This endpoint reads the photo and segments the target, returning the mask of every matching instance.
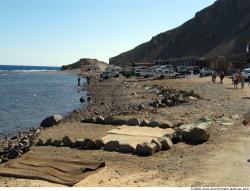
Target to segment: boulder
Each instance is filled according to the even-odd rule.
[[[98,124],[105,124],[104,119],[103,117],[99,116],[97,116],[95,120],[95,123]]]
[[[142,104],[139,104],[141,105],[138,105],[138,110],[144,110],[145,108],[146,107]]]
[[[86,118],[80,121],[83,123],[95,123],[95,119],[93,118]]]
[[[206,142],[210,137],[211,127],[212,123],[210,122],[203,122],[205,123],[196,124],[184,125],[180,127],[179,126],[179,130],[181,135],[182,140],[188,143],[199,143]]]
[[[155,152],[160,152],[162,149],[162,145],[157,139],[153,139],[151,143],[155,143],[156,144],[156,148]]]
[[[151,127],[158,127],[160,125],[158,121],[154,120],[152,120],[150,121],[148,126]]]
[[[128,120],[126,124],[129,126],[139,126],[140,124],[140,120],[137,118],[132,118]]]
[[[90,150],[96,149],[96,144],[94,140],[90,139],[85,139],[84,143],[85,142],[84,148],[83,146],[83,149]]]
[[[70,137],[66,136],[62,138],[62,142],[63,146],[69,147],[73,146],[73,142],[74,143]]]
[[[141,127],[145,126],[149,126],[149,123],[151,123],[147,120],[142,120],[142,123],[141,121],[140,126],[143,126]]]
[[[123,153],[133,153],[135,150],[135,148],[129,144],[119,144],[118,148],[117,146],[117,151]]]
[[[171,128],[172,125],[170,125],[170,122],[159,122],[159,127],[164,129],[169,128]]]
[[[135,153],[141,156],[149,156],[156,152],[157,145],[154,143],[145,143],[141,144],[138,144],[136,147],[136,149]]]
[[[104,146],[104,150],[109,151],[116,151],[119,145],[119,141],[111,141],[107,142]]]
[[[72,147],[79,148],[83,148],[85,145],[86,144],[85,139],[80,139],[82,138],[78,139],[77,139],[73,145],[72,146]]]
[[[127,121],[122,119],[115,119],[113,123],[113,125],[126,125]]]
[[[52,140],[53,139],[49,138],[45,141],[45,144],[43,144],[47,146],[52,145]]]
[[[173,147],[173,144],[170,138],[168,137],[163,137],[161,138],[160,138],[157,140],[161,143],[163,152],[164,150],[168,150],[171,149],[172,145]]]
[[[47,140],[41,139],[39,139],[36,144],[36,146],[41,146],[45,145],[46,141]]]
[[[61,140],[52,140],[51,146],[52,145],[53,146],[60,147],[62,142]]]
[[[104,123],[108,125],[114,125],[115,119],[111,116],[107,116],[109,117],[104,118]]]
[[[63,118],[61,115],[54,115],[49,117],[48,117],[43,120],[40,125],[42,127],[50,127],[59,123]]]
[[[83,103],[86,101],[84,97],[80,97],[80,102]]]
[[[104,142],[101,140],[97,140],[95,141],[96,149],[100,149],[104,147]]]

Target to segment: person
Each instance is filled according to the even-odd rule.
[[[80,83],[81,80],[79,76],[78,79],[78,86],[82,85]]]
[[[222,71],[221,70],[219,76],[220,74],[220,83],[223,84],[223,80],[225,76],[224,72]]]
[[[241,74],[240,80],[241,84],[241,88],[244,89],[245,81],[245,77],[242,75]]]
[[[216,82],[216,78],[217,76],[215,70],[212,74],[212,82],[215,83]]]
[[[90,80],[89,76],[86,77],[87,83],[88,86],[90,84]]]
[[[239,76],[238,78],[238,74],[239,73],[235,72],[233,74],[233,79],[234,89],[238,89],[238,80]]]

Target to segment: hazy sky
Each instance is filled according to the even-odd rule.
[[[111,57],[123,52],[129,50],[142,43],[150,40],[151,37],[178,26],[194,16],[196,12],[212,4],[216,0],[0,0],[0,64],[60,66],[64,64],[69,64],[76,61],[81,58],[96,58],[100,60],[107,61]]]

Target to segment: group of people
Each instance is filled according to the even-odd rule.
[[[237,71],[233,71],[232,79],[232,83],[233,83],[235,89],[238,89],[238,85],[239,83],[241,84],[241,88],[243,89],[245,84],[246,79],[245,78],[238,69]]]
[[[222,71],[221,70],[218,74],[215,72],[212,73],[212,82],[215,83],[216,81],[217,75],[218,75],[220,79],[220,83],[223,84],[224,76],[225,78],[225,73]]]
[[[232,84],[234,85],[234,89],[238,89],[238,85],[240,84],[242,89],[244,88],[246,79],[241,73],[238,69],[237,71],[233,71],[232,80]],[[219,76],[220,80],[220,83],[223,84],[223,81],[225,77],[225,73],[222,71],[218,72],[220,73],[213,72],[211,78],[212,76],[212,82],[215,83],[216,81],[217,76]],[[250,86],[250,81],[249,84],[248,86]]]

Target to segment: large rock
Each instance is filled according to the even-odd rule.
[[[94,140],[90,139],[85,139],[84,143],[85,141],[85,144],[83,148],[84,149],[88,150],[92,150],[96,149],[96,144]]]
[[[96,149],[100,149],[104,147],[104,144],[102,140],[97,140],[95,141]]]
[[[78,138],[72,146],[76,148],[83,148],[86,144],[86,143],[85,139],[81,139],[81,137],[79,140]]]
[[[159,127],[160,125],[160,123],[159,122],[155,120],[152,120],[150,121],[148,126],[151,127]]]
[[[135,148],[129,144],[124,143],[126,144],[119,144],[118,148],[117,146],[117,151],[123,153],[133,153],[135,150]]]
[[[151,143],[155,143],[156,144],[156,148],[155,152],[160,152],[162,149],[162,145],[160,141],[156,139],[153,139]]]
[[[135,151],[136,154],[142,156],[149,156],[156,152],[157,146],[155,143],[145,143],[143,144],[138,144]]]
[[[161,143],[163,152],[164,150],[168,150],[171,149],[172,145],[173,147],[173,144],[170,138],[168,137],[163,137],[161,138],[160,138],[157,140]]]
[[[62,138],[62,142],[63,146],[69,147],[73,146],[74,142],[73,141],[70,137],[66,136]]]
[[[110,151],[116,151],[119,145],[119,141],[111,141],[113,140],[109,141],[104,145],[104,150],[112,152]]]
[[[210,122],[203,122],[205,123],[196,124],[184,125],[180,127],[179,126],[179,131],[181,135],[183,141],[187,142],[188,143],[200,143],[205,142],[210,138],[211,128],[212,123]]]
[[[99,116],[97,116],[95,120],[95,123],[98,124],[105,124],[104,119],[103,117]]]
[[[140,126],[145,127],[145,126],[149,126],[149,123],[151,123],[147,120],[142,120],[142,123],[141,121]]]
[[[137,118],[132,118],[128,120],[127,123],[128,126],[139,126],[140,124],[140,120]]]
[[[40,125],[42,127],[50,127],[59,123],[63,118],[61,115],[54,115],[49,117],[48,117],[43,120]]]
[[[86,118],[80,121],[83,123],[93,123],[91,124],[95,123],[95,119],[93,118]]]
[[[61,140],[54,139],[56,140],[52,140],[51,146],[52,145],[53,146],[60,147],[62,142]]]

